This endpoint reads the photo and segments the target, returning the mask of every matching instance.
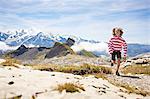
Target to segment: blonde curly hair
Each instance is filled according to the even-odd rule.
[[[115,36],[116,36],[116,32],[117,28],[116,27],[112,29],[112,35]]]
[[[124,35],[122,34],[124,33],[122,28],[119,28],[115,27],[114,29],[113,27],[112,34],[113,36],[117,36],[115,35],[119,33],[120,36]]]

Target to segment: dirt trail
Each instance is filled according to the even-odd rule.
[[[120,67],[120,71],[118,72],[120,72],[120,76],[115,75],[116,68],[116,64],[115,66],[108,66],[106,67],[111,67],[113,72],[113,75],[107,75],[108,80],[111,82],[116,84],[117,85],[123,86],[126,85],[133,87],[138,90],[147,94],[150,95],[150,77],[149,75],[139,74],[131,75],[133,74],[124,74],[121,72],[121,68],[122,69],[124,68],[123,63]]]

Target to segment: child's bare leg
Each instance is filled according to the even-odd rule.
[[[120,59],[118,59],[117,64],[116,74],[119,75],[121,75],[117,72],[119,71],[120,63],[121,62]]]
[[[117,61],[113,60],[113,63],[116,64],[116,62]]]
[[[111,60],[111,63],[116,64],[116,61],[115,60]]]
[[[113,65],[117,63],[116,62],[115,60],[111,60],[111,66],[115,66]]]
[[[116,71],[118,71],[120,66],[120,59],[118,59],[117,63],[117,67]]]

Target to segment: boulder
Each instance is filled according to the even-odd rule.
[[[56,42],[49,52],[46,54],[45,58],[51,58],[57,56],[58,57],[62,56],[66,56],[68,54],[75,54],[73,50],[70,48],[75,42],[76,41],[70,38],[68,38],[66,42],[67,43],[62,44],[64,43]]]

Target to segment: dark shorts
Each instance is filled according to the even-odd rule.
[[[114,60],[115,62],[116,58],[117,55],[117,59],[121,59],[121,52],[119,51],[113,51],[112,55],[111,53],[112,57],[111,56],[112,60]]]

